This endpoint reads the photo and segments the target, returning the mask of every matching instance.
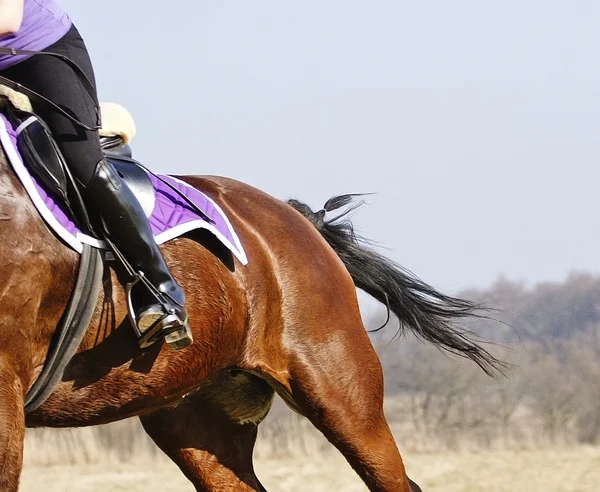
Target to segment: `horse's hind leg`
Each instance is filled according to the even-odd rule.
[[[407,492],[420,490],[406,475],[402,460],[383,412],[383,380],[381,364],[364,329],[357,306],[349,306],[342,302],[327,307],[328,312],[314,313],[302,321],[302,326],[297,328],[290,326],[285,335],[288,358],[289,381],[282,382],[290,393],[281,395],[287,399],[321,431],[340,451],[370,489],[374,491]]]
[[[213,387],[188,397],[175,407],[163,409],[140,419],[146,431],[158,446],[176,463],[198,491],[252,491],[267,492],[254,473],[252,457],[259,421],[267,414],[274,393],[267,384],[255,377],[239,373],[225,380],[215,382]],[[246,386],[249,377],[253,382]],[[231,387],[237,385],[237,389]]]
[[[10,365],[0,355],[0,490],[5,492],[17,491],[22,467],[23,453],[23,444],[25,433],[25,428],[23,402],[23,388],[20,380]]]

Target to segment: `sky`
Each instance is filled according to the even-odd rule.
[[[298,198],[318,210],[330,196],[346,193],[373,193],[353,216],[357,232],[375,242],[378,250],[439,289],[452,293],[471,287],[486,287],[501,275],[530,285],[546,281],[562,281],[572,270],[600,273],[600,66],[598,62],[600,3],[593,0],[483,2],[479,1],[307,0],[130,2],[106,0],[100,3],[60,0],[83,35],[95,66],[100,98],[125,105],[135,118],[138,132],[133,142],[134,156],[158,173],[223,175],[243,181],[282,199]]]

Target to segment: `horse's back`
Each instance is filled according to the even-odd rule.
[[[287,203],[259,189],[238,180],[219,176],[185,176],[184,180],[204,191],[224,209],[242,240],[244,247],[250,249],[248,271],[252,271],[253,260],[266,258],[273,263],[273,269],[284,276],[291,272],[295,278],[304,271],[332,266],[345,272],[345,267],[315,227],[301,214]]]

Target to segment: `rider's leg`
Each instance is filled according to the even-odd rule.
[[[170,297],[168,308],[173,310],[175,315],[163,320],[165,331],[172,331],[174,322],[180,328],[187,326],[187,315],[184,305],[185,298],[182,290],[171,274],[154,239],[144,212],[138,201],[109,162],[105,161],[97,132],[84,130],[53,110],[38,104],[35,109],[49,126],[75,178],[79,181],[86,204],[103,228],[105,233],[136,270],[141,270],[155,287]],[[6,70],[2,74],[43,95],[89,126],[96,125],[96,119],[93,100],[83,87],[79,78],[67,64],[53,57],[42,55],[31,57]],[[95,88],[94,74],[86,46],[74,26],[64,37],[46,50],[65,55],[79,65]],[[139,327],[143,332],[164,316],[161,308],[152,297],[142,300],[142,309],[138,311]],[[192,342],[189,328],[181,331],[182,339],[174,347],[181,348]],[[175,334],[169,340],[178,341]]]
[[[168,325],[163,328],[180,328],[182,324],[187,322],[184,306],[185,300],[183,292],[172,276],[157,246],[141,205],[110,163],[102,160],[96,167],[96,172],[85,189],[85,194],[94,201],[102,204],[101,219],[103,229],[108,237],[113,242],[132,264],[136,270],[141,270],[160,292],[167,295],[169,308],[175,310],[176,316],[163,320]],[[138,313],[140,331],[144,332],[165,315],[162,307],[158,306],[151,296],[145,296],[141,300],[141,308]]]

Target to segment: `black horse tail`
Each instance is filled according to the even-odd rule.
[[[350,204],[356,195],[349,194],[334,197],[327,201],[322,210],[314,212],[305,204],[296,200],[288,200],[287,203],[307,218],[317,229],[342,260],[354,281],[356,286],[387,306],[388,310],[395,314],[400,321],[399,332],[409,327],[418,338],[429,341],[452,353],[471,359],[490,375],[506,366],[473,340],[473,333],[453,325],[456,320],[474,317],[487,318],[482,307],[466,300],[442,294],[399,265],[379,254],[366,245],[366,241],[355,234],[352,224],[348,219],[342,220],[345,216],[360,206],[363,202],[357,203],[341,214],[329,220],[325,220],[325,214]]]

